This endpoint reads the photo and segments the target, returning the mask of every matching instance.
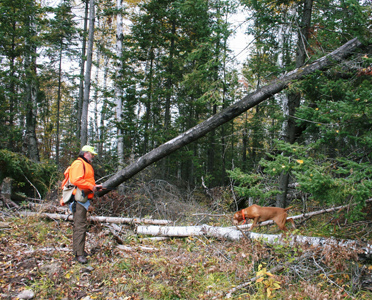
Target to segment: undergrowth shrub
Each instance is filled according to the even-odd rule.
[[[0,152],[0,185],[4,179],[4,178],[9,177],[13,179],[13,188],[15,192],[21,193],[29,197],[39,198],[39,194],[43,198],[48,191],[52,188],[57,181],[60,175],[54,162],[36,162],[29,159],[20,153],[16,153],[3,149]]]
[[[365,206],[365,200],[371,197],[372,193],[372,181],[368,179],[372,177],[372,168],[370,162],[358,162],[342,157],[330,158],[316,151],[317,147],[316,143],[305,146],[297,144],[287,144],[282,141],[278,141],[271,153],[267,152],[267,157],[262,159],[259,164],[259,172],[244,173],[238,168],[228,171],[230,177],[235,183],[235,190],[239,196],[253,199],[254,203],[262,204],[271,198],[275,204],[275,197],[281,192],[279,188],[279,181],[280,175],[284,172],[291,173],[291,187],[296,191],[291,194],[306,195],[306,199],[319,203],[320,206],[331,206],[349,204],[353,204],[348,212],[347,217],[350,221],[357,220],[364,216],[363,209]]]

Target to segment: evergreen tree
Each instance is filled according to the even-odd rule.
[[[284,139],[287,143],[277,142],[278,136],[271,145],[275,148],[267,148],[266,155],[260,162],[260,169],[264,177],[254,172],[241,182],[242,186],[249,183],[250,188],[242,190],[242,195],[260,200],[262,204],[272,204],[276,202],[276,196],[284,191],[278,180],[281,174],[293,174],[292,180],[297,183],[297,187],[313,200],[337,204],[352,200],[358,203],[358,210],[363,204],[362,200],[369,195],[365,183],[358,187],[360,193],[349,187],[352,181],[354,188],[356,183],[354,175],[347,174],[346,169],[356,163],[355,157],[350,156],[351,147],[362,149],[360,144],[345,137],[355,135],[350,128],[344,131],[345,136],[339,140],[334,127],[342,126],[343,121],[334,119],[334,108],[340,104],[345,108],[345,102],[348,110],[356,112],[356,107],[349,106],[351,98],[359,99],[359,93],[355,93],[355,83],[359,80],[354,81],[357,70],[344,66],[325,73],[319,71],[300,83],[291,85],[288,92],[289,97],[294,97],[297,108],[288,114],[292,121],[292,130]],[[314,26],[305,22],[296,37],[296,31],[288,28],[283,8],[296,4],[292,2],[284,2],[277,6],[267,5],[270,1],[248,1],[251,8],[257,9],[254,15],[255,24],[264,30],[254,29],[257,36],[255,51],[258,52],[262,37],[269,37],[272,43],[266,43],[267,50],[263,53],[274,53],[270,60],[272,76],[288,69],[308,62],[329,50],[337,47],[356,35],[363,39],[369,36],[366,30],[367,19],[362,7],[356,1],[346,2],[331,1],[326,3],[321,1],[314,1],[312,18]],[[254,55],[247,65],[246,74],[254,73]],[[277,40],[275,36],[280,29],[286,33],[283,39]],[[361,121],[356,113],[346,124]],[[295,40],[298,44],[298,55],[292,51]],[[304,1],[303,17],[310,2]],[[239,178],[239,170],[232,173],[232,178]],[[364,95],[365,83],[358,85]],[[362,64],[361,54],[354,58]],[[369,169],[362,175],[369,178]],[[297,139],[300,144],[289,145]],[[286,99],[277,95],[276,100]],[[264,189],[269,193],[257,193]],[[299,92],[303,96],[299,103]],[[302,24],[299,19],[294,24]],[[338,32],[334,36],[328,32]],[[348,22],[342,21],[349,17]],[[360,141],[363,145],[364,136]],[[369,161],[368,154],[365,158]],[[346,7],[352,8],[346,11]],[[281,201],[281,205],[287,205]],[[301,136],[296,134],[302,132]],[[297,27],[292,25],[292,29]]]
[[[21,125],[21,121],[24,117],[20,110],[22,99],[21,79],[20,74],[23,69],[22,60],[23,51],[24,51],[25,28],[24,24],[25,20],[24,10],[26,1],[7,1],[3,0],[0,6],[0,55],[2,58],[0,61],[0,103],[1,107],[0,118],[0,129],[2,133],[0,140],[0,149],[6,148],[13,151],[21,151],[22,139],[22,133],[23,129]]]
[[[51,65],[57,65],[57,83],[58,89],[57,93],[56,112],[56,144],[55,146],[56,152],[55,158],[57,166],[59,164],[60,142],[60,110],[62,94],[62,83],[63,77],[62,71],[63,56],[76,56],[77,54],[73,47],[76,46],[75,40],[77,32],[76,27],[76,23],[73,19],[72,8],[69,0],[64,0],[55,8],[51,11],[56,15],[49,21],[49,30],[46,32],[45,37],[49,45],[47,52]]]

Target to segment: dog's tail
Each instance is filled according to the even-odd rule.
[[[292,208],[294,207],[292,206],[288,207],[284,209],[286,211],[291,209]]]

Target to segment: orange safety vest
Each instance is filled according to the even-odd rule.
[[[84,192],[88,199],[92,199],[94,196],[93,189],[95,185],[94,172],[92,165],[80,157],[73,162],[70,168],[69,173],[70,183],[76,186]],[[76,188],[73,192],[74,196],[76,193]]]

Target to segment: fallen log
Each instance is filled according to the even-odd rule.
[[[222,239],[225,238],[231,240],[239,240],[243,234],[241,232],[235,229],[222,227],[217,227],[206,225],[201,225],[199,226],[137,226],[135,232],[140,235],[147,235],[165,237],[180,237],[197,236],[201,236],[205,235]]]
[[[160,249],[151,247],[140,246],[134,247],[122,245],[119,245],[115,248],[121,251],[128,252],[140,251],[144,252],[153,253],[151,252],[156,252],[160,251]]]
[[[37,252],[52,252],[56,251],[60,252],[64,251],[65,252],[72,252],[72,249],[64,247],[63,248],[59,247],[55,248],[44,248],[29,250],[23,252],[23,254],[31,254]]]
[[[88,216],[88,221],[92,221],[105,223],[113,223],[120,224],[124,223],[131,224],[148,224],[163,225],[167,225],[173,222],[169,220],[157,220],[153,219],[135,218],[108,217],[102,216]],[[72,213],[68,215],[64,214],[41,213],[33,212],[22,211],[18,213],[22,216],[31,216],[45,218],[56,219],[60,220],[60,219],[72,221],[73,219]]]
[[[11,228],[11,223],[9,222],[4,222],[0,221],[0,228],[4,229],[5,228]]]
[[[372,245],[353,240],[343,240],[331,238],[317,237],[311,237],[296,235],[287,235],[289,236],[270,234],[265,234],[250,232],[243,233],[242,231],[228,227],[217,227],[206,225],[199,226],[138,226],[135,231],[138,235],[146,235],[166,237],[176,237],[203,236],[214,237],[220,239],[226,239],[234,241],[238,241],[244,236],[253,240],[260,240],[269,244],[287,244],[291,245],[300,244],[304,244],[310,246],[334,246],[336,245],[363,252],[365,254],[372,254]]]

